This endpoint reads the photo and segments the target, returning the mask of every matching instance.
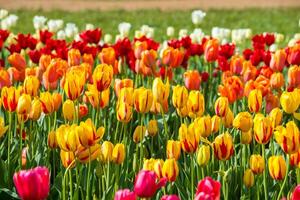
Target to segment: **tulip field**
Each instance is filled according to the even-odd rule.
[[[246,27],[236,29],[213,27],[208,33],[201,28],[208,14],[200,10],[191,11],[185,22],[194,27],[193,31],[175,28],[169,25],[156,40],[154,26],[144,25],[134,31],[130,22],[119,21],[113,36],[102,28],[90,23],[82,29],[74,23],[67,23],[60,19],[52,19],[36,14],[31,20],[32,32],[15,31],[20,29],[19,16],[2,9],[0,14],[0,199],[42,200],[46,199],[77,200],[181,200],[230,200],[235,199],[300,200],[300,33],[258,32]]]

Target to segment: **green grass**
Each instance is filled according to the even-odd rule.
[[[180,28],[186,28],[190,31],[192,31],[194,27],[191,21],[191,11],[173,11],[165,12],[158,10],[122,11],[124,10],[114,11],[83,11],[77,12],[55,11],[47,12],[41,11],[16,10],[18,11],[11,11],[19,16],[18,26],[13,29],[14,32],[21,32],[25,33],[34,31],[32,20],[33,16],[38,15],[44,15],[49,19],[62,18],[66,23],[71,22],[76,23],[79,28],[83,29],[86,23],[91,23],[102,28],[105,33],[109,33],[115,35],[118,31],[117,27],[119,23],[124,21],[132,23],[132,30],[138,29],[141,25],[146,24],[155,27],[155,39],[160,40],[165,39],[165,31],[168,26],[174,26],[177,33]],[[300,31],[298,24],[300,17],[300,8],[295,8],[291,9],[257,9],[235,10],[211,10],[207,11],[207,15],[203,23],[200,27],[208,34],[210,33],[212,27],[216,26],[230,28],[251,28],[254,33],[271,32],[278,32],[290,36]],[[135,32],[131,31],[131,37]]]

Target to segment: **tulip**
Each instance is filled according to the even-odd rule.
[[[100,144],[96,144],[92,146],[87,148],[80,145],[78,147],[75,156],[78,158],[79,162],[84,163],[88,163],[96,159],[101,156],[101,146]]]
[[[300,167],[300,150],[299,148],[298,152],[291,154],[290,155],[290,164],[291,166]]]
[[[209,199],[216,200],[220,200],[220,193],[221,185],[219,181],[216,181],[214,180],[210,177],[206,177],[200,181],[199,182],[197,186],[197,190],[196,192],[195,199],[193,200],[200,200]]]
[[[247,132],[252,128],[253,122],[251,114],[248,112],[241,112],[234,118],[233,123],[233,127],[234,127],[241,130],[243,132]]]
[[[300,133],[298,128],[294,121],[290,121],[286,124],[286,128],[282,126],[277,126],[274,133],[276,142],[280,145],[283,151],[288,154],[292,154],[298,152],[298,151],[300,147]]]
[[[295,66],[291,66],[288,70],[288,85],[290,88],[294,88],[299,87],[300,83],[300,81],[298,77],[300,76],[300,67],[296,65]]]
[[[75,111],[75,106],[73,101],[68,99],[63,103],[62,112],[63,112],[63,116],[66,120],[71,121],[73,120],[75,116],[74,117]]]
[[[162,59],[162,63],[167,66],[173,68],[175,68],[181,65],[182,62],[184,57],[184,54],[182,50],[171,48],[173,47],[167,47],[163,52]]]
[[[252,169],[248,169],[244,172],[243,181],[243,182],[247,188],[249,188],[253,186],[254,182],[254,175],[252,171],[250,170]]]
[[[238,55],[234,55],[231,59],[230,64],[230,71],[234,73],[234,74],[241,75],[242,75],[243,72],[246,71],[245,66],[249,65],[249,63],[251,67],[251,63],[246,61],[244,63],[244,60],[242,56]],[[249,68],[248,66],[247,68]]]
[[[164,186],[166,183],[166,179],[161,179],[159,180],[161,181],[157,182],[157,177],[155,173],[151,171],[143,170],[141,170],[138,174],[135,179],[134,188],[134,192],[138,197],[143,198],[149,198],[154,196],[157,190]]]
[[[211,132],[213,133],[217,133],[219,131],[221,123],[221,118],[219,116],[215,115],[211,118]]]
[[[256,89],[252,90],[249,94],[248,99],[248,107],[250,111],[251,112],[257,112],[255,113],[259,112],[262,106],[262,92],[260,90]]]
[[[156,160],[157,159],[151,158],[149,159],[144,159],[143,164],[143,169],[146,170],[150,171],[154,171],[154,164]]]
[[[156,174],[158,179],[164,178],[163,177],[163,170],[162,172],[164,163],[165,162],[161,159],[155,159],[153,163],[153,169]]]
[[[88,90],[85,92],[85,96],[87,97],[89,103],[95,108],[99,108],[99,100],[100,96],[99,92],[95,86],[93,85],[88,84],[87,87]]]
[[[199,72],[200,71],[195,70],[191,71],[192,70],[187,70],[189,71],[184,72],[183,76],[185,85],[186,88],[190,90],[199,90],[200,88],[201,80],[201,76]]]
[[[291,200],[296,200],[300,199],[300,185],[297,185],[293,191],[291,196]]]
[[[211,40],[207,40],[204,45],[204,57],[207,63],[208,62],[212,62],[216,60],[218,55],[218,53],[219,43],[217,39],[209,39]]]
[[[164,164],[163,165],[162,171],[163,177],[165,177],[168,181],[173,182],[175,181],[179,173],[179,170],[177,162],[174,158],[169,159],[165,160]]]
[[[113,69],[111,65],[103,64],[99,64],[101,65],[97,65],[93,73],[93,82],[94,84],[100,92],[105,90],[109,88],[113,77]]]
[[[167,144],[166,150],[167,158],[171,159],[169,158],[175,158],[177,160],[179,159],[181,152],[181,145],[180,141],[169,140],[168,139]]]
[[[29,114],[31,107],[31,99],[30,95],[24,94],[22,94],[19,99],[18,102],[17,108],[16,110],[18,114],[26,115]]]
[[[113,153],[114,145],[109,141],[104,141],[101,148],[101,156],[100,158],[102,162],[107,163],[108,163],[113,160]]]
[[[78,115],[80,116],[77,116],[81,119],[86,116],[87,116],[88,112],[88,108],[86,104],[79,104],[79,108]]]
[[[194,90],[190,92],[188,99],[187,106],[189,113],[189,115],[191,118],[200,117],[203,115],[205,108],[204,96],[198,91],[196,91]]]
[[[264,171],[265,167],[265,162],[262,156],[257,154],[253,155],[250,156],[250,160],[249,162],[250,168],[254,174],[260,174]]]
[[[227,113],[227,111],[229,108],[229,102],[227,97],[220,97],[216,100],[215,105],[215,112],[217,116],[221,117],[225,117]]]
[[[71,168],[75,167],[75,156],[73,152],[70,152],[62,150],[60,152],[60,156],[62,163],[65,168]]]
[[[2,89],[4,87],[10,87],[12,83],[11,84],[10,75],[6,69],[0,68],[0,89]]]
[[[114,200],[136,200],[136,196],[134,192],[132,192],[128,189],[122,189],[124,190],[119,190],[115,193]]]
[[[150,50],[146,50],[141,53],[141,55],[140,66],[144,75],[153,74],[153,75],[156,74],[156,68],[157,52],[155,50],[151,49]]]
[[[68,65],[72,67],[73,66],[80,65],[81,55],[80,51],[77,49],[70,49],[68,52]]]
[[[113,162],[115,162],[117,164],[122,164],[124,162],[126,151],[125,153],[125,148],[124,144],[119,143],[115,145],[113,149],[112,156]]]
[[[133,137],[133,141],[136,143],[138,143],[142,141],[146,133],[146,127],[144,126],[140,126],[140,125],[136,127],[134,131]]]
[[[280,71],[280,73],[283,69],[286,61],[287,55],[284,49],[280,49],[282,50],[278,50],[273,54],[272,54],[270,62],[270,68],[274,71]]]
[[[121,79],[115,79],[114,88],[115,92],[118,98],[120,94],[120,93],[123,88],[133,88],[133,80],[131,79],[125,79],[119,80]]]
[[[198,143],[199,141],[196,136],[193,125],[191,124],[188,128],[185,124],[181,124],[180,128],[179,129],[179,140],[181,144],[181,147],[184,151],[188,153],[192,153],[195,152],[198,146]]]
[[[270,84],[273,89],[279,89],[284,86],[284,81],[285,81],[282,73],[278,72],[277,73],[273,73],[271,76],[270,80]]]
[[[61,125],[56,131],[56,137],[58,145],[63,151],[70,152],[70,151],[74,152],[76,151],[79,144],[78,134],[77,127],[76,125],[68,126],[70,125]]]
[[[203,166],[207,165],[210,159],[210,147],[207,145],[200,145],[202,146],[198,149],[197,156],[197,163],[200,165],[198,166]]]
[[[118,102],[126,103],[127,104],[131,106],[133,106],[134,102],[134,96],[132,94],[134,93],[134,89],[131,87],[125,87],[127,88],[122,88],[120,92],[119,99],[118,97]]]
[[[60,93],[58,93],[54,92],[52,95],[53,102],[54,106],[54,111],[58,111],[59,107],[60,108],[62,100],[62,97]]]
[[[187,106],[183,106],[182,108],[176,109],[178,115],[182,118],[189,116],[188,115],[188,110]]]
[[[105,128],[103,127],[98,128],[97,132],[96,129],[91,119],[89,118],[84,122],[80,122],[80,126],[76,127],[79,143],[83,146],[87,148],[91,146],[93,146],[101,140],[104,134],[105,130]]]
[[[157,120],[150,120],[147,127],[147,132],[150,136],[154,137],[158,132],[158,125]]]
[[[40,118],[42,110],[42,106],[40,100],[38,98],[34,98],[32,102],[31,103],[31,109],[29,114],[29,118],[34,121],[38,120]]]
[[[252,141],[252,136],[253,138],[252,134],[253,136],[252,129],[250,129],[250,130],[246,132],[242,132],[241,139],[241,143],[244,144],[250,144]]]
[[[180,200],[180,198],[176,195],[166,195],[162,196],[161,200]]]
[[[273,126],[271,117],[265,117],[260,115],[256,115],[254,119],[254,134],[256,142],[257,142],[260,144],[267,144],[269,141],[272,135],[273,131]]]
[[[274,128],[279,125],[281,124],[283,115],[282,111],[278,108],[273,108],[275,109],[272,109],[270,113],[269,112],[269,116],[272,118],[273,124],[273,128]]]
[[[10,112],[14,112],[17,109],[18,101],[20,95],[20,91],[14,87],[8,87],[10,88],[4,87],[3,87],[1,91],[1,96],[2,102],[4,109]]]
[[[170,86],[168,80],[167,81],[165,85],[160,78],[155,78],[153,82],[152,92],[153,94],[154,100],[161,104],[161,105],[168,101],[168,99],[170,91]]]
[[[227,113],[226,113],[225,117],[222,118],[222,122],[226,128],[231,128],[233,124],[234,116],[233,111],[232,113],[231,109],[228,109]]]
[[[49,148],[54,149],[58,147],[57,139],[56,136],[56,132],[54,131],[50,131],[48,135],[48,141],[47,139],[48,146]]]
[[[5,126],[5,123],[3,117],[0,117],[0,138],[3,137],[3,136],[6,132],[8,130],[8,126]]]
[[[65,77],[64,90],[68,98],[72,100],[76,100],[81,94],[83,90],[85,82],[85,75],[84,73],[80,73],[75,70],[70,70],[66,75]]]
[[[128,123],[131,120],[133,112],[132,114],[132,106],[131,106],[126,103],[119,103],[118,107],[117,108],[117,120],[124,123]]]
[[[50,190],[50,175],[49,170],[45,167],[40,167],[41,166],[28,170],[22,170],[14,174],[13,179],[17,192],[19,196],[22,200],[42,200],[47,198]]]
[[[220,160],[228,160],[234,152],[233,145],[233,140],[231,135],[227,132],[224,133],[216,137],[213,143],[214,154],[216,158],[217,158]]]
[[[280,103],[283,109],[286,113],[291,114],[295,112],[298,108],[300,103],[298,100],[298,94],[297,94],[294,92],[288,92],[284,91],[280,97]]]
[[[115,49],[111,47],[106,47],[108,48],[103,48],[99,54],[98,53],[98,57],[102,64],[106,64],[112,66],[113,68],[113,70],[114,74],[120,73],[119,72],[120,70],[118,68],[118,60],[116,58],[116,54]]]
[[[40,84],[40,82],[36,76],[27,76],[24,81],[23,85],[24,91],[27,95],[28,94],[33,97],[37,96],[39,90]]]
[[[207,137],[211,134],[211,130],[212,124],[211,117],[208,115],[209,116],[199,117],[194,120],[194,125],[196,126],[194,126],[196,134],[206,138]]]
[[[8,59],[7,57],[9,63],[15,68],[19,71],[24,71],[26,67],[26,61],[22,55],[18,53],[14,53],[10,55],[9,54]]]
[[[284,156],[271,156],[268,161],[268,166],[270,175],[273,179],[277,180],[281,180],[285,177],[287,168],[286,165],[286,163],[283,157]]]
[[[153,102],[153,95],[151,91],[151,90],[141,87],[139,88],[134,90],[134,95],[133,93],[134,99],[134,106],[137,112],[144,113],[145,113],[149,112]]]
[[[54,99],[52,95],[48,92],[43,92],[41,93],[40,94],[40,100],[44,114],[51,114],[54,110]]]
[[[175,108],[179,109],[183,107],[187,104],[188,94],[188,93],[187,89],[183,86],[178,85],[174,87],[173,86],[172,102]]]

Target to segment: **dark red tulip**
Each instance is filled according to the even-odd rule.
[[[84,41],[88,43],[97,44],[98,44],[101,38],[102,32],[103,31],[99,28],[97,28],[93,30],[87,30],[83,32],[80,34],[80,38]]]

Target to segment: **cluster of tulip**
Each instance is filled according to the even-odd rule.
[[[120,38],[114,43],[100,43],[102,32],[100,28],[79,32],[79,40],[69,41],[57,39],[54,33],[47,30],[40,30],[35,35],[21,33],[16,36],[6,30],[0,30],[0,45],[1,49],[0,70],[1,107],[0,112],[0,167],[3,179],[0,183],[0,198],[17,198],[17,194],[22,199],[98,199],[133,200],[138,198],[170,200],[187,199],[234,199],[238,197],[252,199],[280,199],[284,197],[295,200],[300,198],[300,179],[300,133],[299,128],[300,112],[300,42],[274,51],[269,47],[275,43],[275,36],[271,33],[252,36],[252,46],[239,53],[241,48],[232,43],[223,44],[217,39],[207,36],[195,43],[189,36],[169,40],[165,46],[144,35],[130,40],[126,37]]]

